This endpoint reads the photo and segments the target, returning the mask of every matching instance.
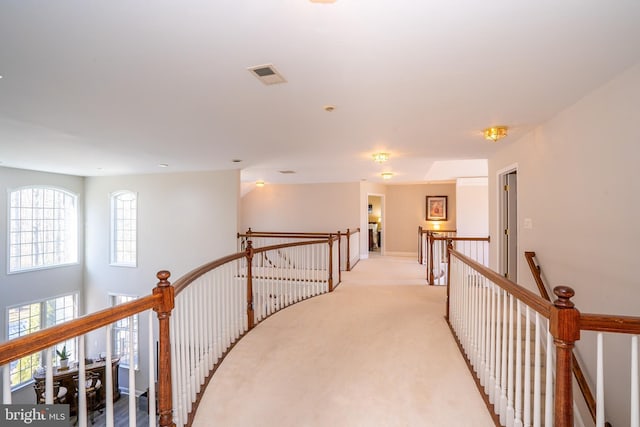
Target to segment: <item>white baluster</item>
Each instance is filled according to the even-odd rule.
[[[509,295],[509,308],[508,325],[509,329],[508,340],[508,366],[507,391],[506,414],[506,423],[507,427],[512,427],[514,423],[514,378],[514,338],[513,334],[514,310],[514,299],[513,295]]]
[[[148,372],[149,384],[147,396],[149,420],[149,427],[156,427],[156,421],[155,378],[155,352],[153,328],[153,311],[148,309],[148,356],[149,354],[148,362],[149,368]]]
[[[178,307],[178,303],[180,299],[179,294],[175,299],[175,307],[171,317],[170,318],[170,332],[171,352],[172,368],[171,372],[172,390],[172,401],[174,412],[174,420],[178,426],[182,426],[182,404],[180,392],[180,366],[178,356],[178,340],[177,335],[178,326],[177,317],[179,314]]]
[[[492,282],[490,285],[490,297],[491,301],[490,312],[490,330],[489,353],[489,365],[488,380],[485,386],[485,392],[488,396],[492,404],[492,400],[493,390],[495,386],[495,354],[496,320],[496,293],[495,286]]]
[[[10,364],[2,365],[3,379],[3,404],[11,404],[12,402],[11,388],[10,379]]]
[[[535,336],[534,359],[534,376],[533,417],[533,423],[534,427],[541,427],[541,348],[540,325],[540,315],[536,311],[535,316]]]
[[[527,305],[526,307],[525,332],[525,349],[524,353],[525,357],[524,366],[523,411],[523,423],[524,427],[531,427],[531,339],[530,332],[531,328],[530,309]]]
[[[502,356],[502,326],[503,328],[502,319],[502,289],[498,288],[496,308],[496,343],[495,347],[496,354],[495,383],[493,393],[494,412],[498,415],[500,414],[500,394],[501,390]]]
[[[486,280],[483,276],[479,276],[481,298],[480,335],[480,367],[478,372],[481,386],[485,386],[486,382],[487,355],[486,353],[487,347],[486,343],[488,324],[487,317],[488,309],[487,305],[488,299],[488,292],[486,284]]]
[[[630,417],[630,427],[640,427],[640,401],[638,367],[638,336],[636,335],[631,337],[631,386],[630,401],[631,399],[630,408],[631,412]]]
[[[522,416],[522,337],[522,321],[521,302],[516,299],[516,339],[515,382],[515,396],[514,419],[513,427],[523,427]]]
[[[500,398],[500,417],[502,425],[506,425],[507,392],[507,362],[508,362],[507,358],[508,344],[507,346],[508,333],[507,328],[509,328],[508,319],[508,309],[507,292],[504,290],[503,300],[502,343],[501,377]]]
[[[77,420],[80,427],[87,427],[87,413],[86,390],[86,380],[85,357],[85,347],[84,336],[79,336],[78,357],[78,361],[79,365],[77,385],[78,391],[78,405]]]
[[[603,337],[603,333],[599,332],[597,335],[597,358],[596,403],[596,427],[604,427],[605,421],[604,394],[604,376]]]
[[[45,351],[46,371],[45,376],[45,404],[53,404],[53,373],[52,348],[47,348]]]
[[[129,405],[129,427],[136,427],[136,384],[135,380],[134,337],[133,327],[134,317],[130,316],[128,321],[129,327],[129,377],[128,375],[129,383],[129,397],[128,401]]]
[[[553,427],[554,394],[553,383],[553,354],[554,348],[552,335],[549,331],[549,323],[547,320],[546,337],[547,335],[546,352],[546,363],[545,365],[546,369],[545,412],[545,426]]]
[[[108,324],[105,328],[105,370],[105,382],[104,386],[105,394],[105,417],[106,427],[113,427],[114,423],[113,408],[113,380],[112,357],[112,326]]]

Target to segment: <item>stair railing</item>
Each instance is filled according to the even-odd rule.
[[[348,228],[346,231],[329,232],[276,232],[254,231],[250,228],[244,233],[238,233],[238,250],[243,251],[247,240],[252,240],[254,248],[278,244],[304,241],[311,239],[318,239],[327,238],[331,235],[337,235],[340,243],[338,252],[340,271],[349,271],[360,260],[360,253],[359,228],[352,230]]]
[[[494,417],[494,421],[502,425],[540,425],[562,427],[574,427],[574,415],[572,383],[573,361],[573,347],[583,331],[594,331],[598,333],[597,362],[596,427],[605,427],[604,409],[603,332],[630,335],[631,359],[630,377],[629,426],[636,427],[640,424],[640,408],[638,366],[638,335],[640,331],[640,317],[620,316],[579,313],[571,300],[575,292],[567,286],[556,286],[553,291],[557,299],[552,303],[514,283],[457,251],[450,244],[448,252],[449,279],[448,283],[446,317],[479,389]],[[546,339],[546,348],[542,344]]]
[[[339,282],[338,235],[332,235],[324,239],[315,239],[255,248],[250,240],[246,241],[245,250],[204,265],[187,274],[174,283],[176,291],[174,315],[171,320],[173,369],[172,374],[173,382],[174,420],[178,426],[191,425],[204,390],[223,359],[242,336],[265,318],[286,307],[311,297],[333,291]],[[280,265],[264,263],[263,259],[274,259],[282,256],[291,262]]]
[[[456,230],[431,230],[425,229],[420,225],[418,228],[418,264],[427,264],[429,260],[430,246],[429,240],[429,236],[432,235],[442,237],[456,237]],[[446,251],[446,244],[444,248]],[[443,252],[445,253],[444,249]]]
[[[488,265],[490,237],[459,237],[451,236],[454,232],[439,233],[429,232],[428,237],[427,280],[429,285],[446,285],[448,268],[447,265],[447,248],[448,242],[453,242],[454,248],[485,266]]]
[[[579,388],[582,394],[594,424],[596,421],[596,401],[589,384],[585,376],[581,365],[574,352],[573,357],[573,373]],[[525,251],[524,254],[537,287],[542,298],[551,301],[548,292],[541,275],[541,266],[535,261],[536,253],[532,251]],[[605,426],[611,427],[610,423],[606,422]]]
[[[85,389],[86,379],[85,338],[88,333],[104,328],[106,350],[104,388],[106,394],[105,403],[105,416],[107,425],[113,425],[114,414],[113,403],[112,350],[111,333],[111,325],[116,322],[144,312],[148,312],[149,328],[153,328],[152,310],[157,313],[158,333],[158,361],[157,394],[158,422],[160,426],[174,426],[172,413],[171,352],[169,321],[174,305],[174,289],[168,282],[169,272],[163,270],[156,275],[159,281],[152,294],[123,304],[74,319],[64,323],[4,342],[0,344],[0,364],[2,371],[3,404],[11,404],[10,363],[38,352],[45,351],[45,404],[54,404],[53,385],[54,369],[52,361],[52,354],[57,344],[72,339],[78,338],[78,405],[77,424],[83,427],[87,425],[87,405]],[[149,396],[155,395],[155,365],[153,334],[149,334],[148,344],[149,360]],[[149,398],[149,426],[156,426],[156,400]],[[135,420],[137,407],[135,393],[129,393],[129,416]],[[130,368],[129,389],[135,391],[135,381],[134,370]],[[133,348],[133,334],[129,334],[129,348]],[[133,352],[130,352],[130,366],[133,366]],[[73,396],[73,391],[68,389],[68,396]]]

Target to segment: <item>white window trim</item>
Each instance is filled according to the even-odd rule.
[[[130,190],[120,190],[113,192],[109,195],[110,207],[110,240],[109,265],[116,267],[137,268],[138,254],[138,193]],[[119,195],[128,193],[135,195],[136,204],[135,227],[136,225],[135,238],[136,248],[135,259],[133,262],[129,263],[115,261],[116,257],[116,247],[115,236],[116,226],[115,203],[115,198]]]
[[[4,338],[5,342],[9,340],[9,322],[10,324],[9,313],[10,310],[28,305],[37,304],[41,304],[41,322],[46,324],[45,311],[43,309],[47,301],[49,301],[68,296],[73,296],[74,300],[74,315],[73,319],[77,319],[79,316],[78,312],[79,296],[79,292],[71,292],[47,297],[43,299],[30,300],[5,307],[5,319]],[[16,391],[33,384],[34,380],[33,378],[15,385],[11,385],[10,388],[12,392]],[[44,363],[46,350],[41,350],[41,362]],[[52,349],[52,360],[55,364],[57,355],[56,357],[55,349]],[[74,353],[77,353],[79,346],[78,340],[76,336],[76,341]],[[71,356],[71,360],[77,360],[77,354],[72,354]],[[55,325],[45,326],[38,330],[43,330]],[[28,334],[22,336],[28,336]]]
[[[6,271],[7,275],[21,274],[40,270],[44,270],[72,266],[80,264],[80,213],[79,206],[81,201],[79,194],[66,188],[48,185],[41,185],[35,184],[11,188],[7,188],[6,201],[7,199],[6,222]],[[49,189],[63,192],[75,197],[76,205],[75,209],[76,219],[75,241],[76,251],[75,256],[76,260],[52,265],[39,266],[21,269],[15,271],[11,271],[11,239],[10,235],[11,225],[11,193],[17,191],[29,188],[36,188]]]

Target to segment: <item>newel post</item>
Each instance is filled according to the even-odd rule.
[[[453,241],[449,239],[447,242],[447,274],[446,297],[446,311],[445,318],[448,322],[449,318],[449,312],[450,308],[449,304],[450,296],[450,292],[451,270],[451,250],[453,250]]]
[[[253,290],[252,279],[252,262],[254,254],[254,249],[252,245],[252,241],[248,239],[245,255],[247,262],[247,307],[248,329],[251,330],[254,326]]]
[[[346,235],[347,242],[346,247],[347,254],[346,257],[346,271],[351,271],[350,258],[350,237],[351,233],[349,228],[347,228]]]
[[[428,232],[429,252],[428,275],[429,283],[430,285],[434,285],[434,257],[433,253],[434,253],[433,247],[434,243],[434,236],[432,232]]]
[[[174,289],[168,280],[170,276],[170,271],[163,270],[158,272],[156,276],[159,280],[156,287],[152,290],[154,295],[160,294],[162,297],[161,303],[154,308],[157,314],[159,326],[158,397],[159,425],[163,427],[175,427],[173,420],[172,408],[171,359],[170,326],[170,316],[174,306]]]
[[[329,264],[328,269],[328,292],[332,292],[333,290],[333,249],[332,242],[333,236],[334,235],[330,234],[328,239],[329,251],[329,256],[328,260]]]
[[[341,280],[342,263],[341,248],[341,239],[342,235],[340,231],[338,231],[337,234],[338,255],[338,281],[340,284]]]
[[[418,226],[418,260],[419,264],[422,264],[423,262],[422,241],[422,226]]]
[[[557,286],[553,291],[557,297],[551,310],[550,325],[550,331],[553,336],[556,350],[555,416],[554,421],[554,427],[573,427],[572,365],[573,348],[576,341],[580,339],[580,314],[570,299],[576,294],[572,288],[565,286]]]

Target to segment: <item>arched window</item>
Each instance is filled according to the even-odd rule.
[[[129,191],[121,191],[111,194],[112,223],[111,236],[111,265],[136,267],[137,263],[137,197],[136,193]]]
[[[9,255],[8,272],[11,273],[75,263],[78,261],[78,216],[77,195],[62,189],[40,186],[29,186],[9,191]]]

